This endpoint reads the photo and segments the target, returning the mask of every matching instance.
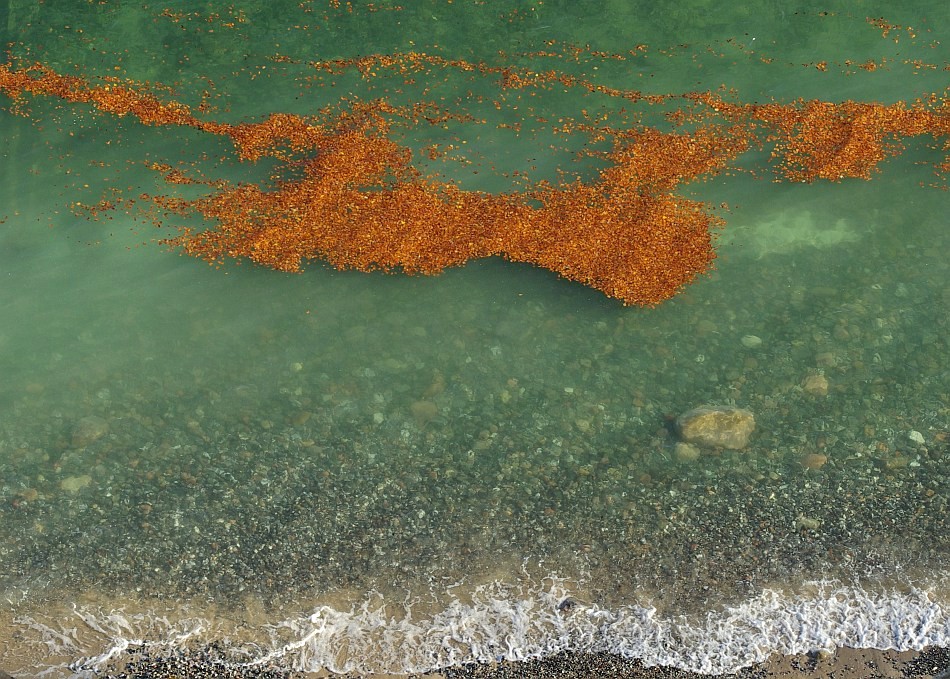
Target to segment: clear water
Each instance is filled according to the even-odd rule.
[[[156,240],[174,235],[174,219],[158,229],[119,210],[92,221],[70,209],[112,194],[175,193],[143,161],[195,164],[231,180],[261,181],[270,168],[237,164],[228,145],[193,130],[149,127],[38,98],[24,117],[2,101],[0,207],[0,668],[54,667],[63,676],[103,667],[113,652],[137,641],[173,645],[229,638],[236,663],[274,662],[299,669],[409,672],[469,661],[543,656],[561,649],[603,650],[700,671],[727,671],[769,656],[844,645],[908,649],[949,642],[947,503],[950,499],[950,269],[947,192],[929,187],[940,152],[915,142],[872,180],[798,185],[727,174],[688,189],[694,198],[730,204],[715,271],[656,309],[628,308],[546,271],[488,259],[428,279],[335,271],[315,263],[297,276],[230,262],[219,269],[169,251]],[[306,61],[419,50],[459,59],[559,69],[610,85],[662,93],[734,87],[740,100],[910,101],[945,87],[950,10],[941,2],[839,4],[571,2],[393,3],[246,3],[240,13],[229,4],[39,4],[9,0],[0,21],[13,55],[69,73],[163,83],[182,102],[211,104],[210,120],[255,120],[275,110],[307,114],[349,95],[419,97],[421,88],[391,77],[316,76]],[[514,138],[494,122],[619,108],[616,100],[572,91],[510,94],[502,113],[490,113],[466,93],[493,87],[447,71],[426,95],[491,119],[492,124],[420,131],[411,144],[460,139],[479,174],[446,166],[467,189],[506,190],[505,170],[535,166],[532,178],[568,168],[577,140],[552,140],[543,124]],[[747,449],[677,456],[672,418],[704,403],[739,405],[754,412],[758,429]],[[526,54],[548,49],[548,40],[617,54],[648,46],[625,63],[587,53],[576,62]],[[802,387],[818,374],[828,380],[827,396]],[[904,26],[884,36],[868,16]],[[886,65],[872,73],[847,64],[871,59]],[[765,158],[749,154],[741,163],[762,168]]]

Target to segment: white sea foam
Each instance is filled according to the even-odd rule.
[[[192,639],[201,639],[210,626],[209,621],[199,618],[170,617],[166,615],[74,607],[74,620],[64,621],[40,621],[34,618],[21,618],[16,621],[24,628],[24,636],[32,646],[45,649],[44,656],[51,658],[68,658],[73,660],[60,664],[48,663],[37,669],[37,676],[61,677],[66,676],[77,679],[91,678],[98,675],[97,670],[123,654],[127,649],[142,646],[171,649],[183,647]],[[25,652],[21,655],[39,656],[34,648],[33,653]]]
[[[572,596],[564,581],[551,577],[541,586],[510,587],[497,584],[478,587],[463,600],[456,599],[437,613],[414,618],[412,605],[399,603],[397,616],[393,606],[376,597],[345,612],[324,605],[306,615],[265,626],[259,643],[234,646],[234,665],[275,665],[297,670],[369,673],[418,673],[468,663],[541,658],[563,651],[604,652],[642,660],[647,666],[662,665],[704,673],[731,673],[776,654],[798,654],[844,646],[904,651],[950,645],[950,601],[933,589],[916,586],[876,590],[830,582],[813,582],[791,594],[769,589],[742,603],[693,616],[664,617],[653,608],[633,605],[610,609],[572,599],[572,606],[561,605]],[[72,664],[72,677],[86,677],[132,645],[173,647],[227,637],[226,632],[199,618],[179,619],[77,609],[75,626],[57,630],[33,621],[25,621],[55,655],[86,656]],[[88,649],[91,637],[98,640],[95,651]]]

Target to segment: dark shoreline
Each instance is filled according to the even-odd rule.
[[[201,648],[154,654],[141,647],[133,648],[96,676],[106,679],[298,679],[312,678],[380,679],[404,676],[409,679],[707,679],[712,676],[740,679],[764,679],[784,677],[833,677],[837,679],[950,679],[950,648],[931,647],[924,650],[903,652],[842,648],[827,656],[818,653],[801,656],[778,656],[730,675],[707,675],[665,667],[645,667],[640,660],[626,660],[616,655],[564,653],[541,660],[474,665],[421,675],[371,675],[292,672],[274,667],[244,668],[229,667],[224,658],[223,647],[213,644]],[[21,673],[6,675],[0,670],[0,679],[25,679],[31,675]]]
[[[902,652],[843,648],[828,657],[812,654],[805,656],[777,656],[764,663],[757,664],[730,675],[707,675],[665,667],[645,668],[642,662],[604,654],[564,654],[540,661],[523,663],[504,663],[494,667],[483,666],[445,673],[446,679],[525,679],[539,677],[562,679],[706,679],[711,676],[732,677],[739,679],[766,679],[774,677],[834,677],[838,679],[916,678],[933,677],[950,677],[950,649],[933,647],[920,652]]]

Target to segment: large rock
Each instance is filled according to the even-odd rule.
[[[748,443],[749,438],[755,428],[754,416],[750,411],[734,407],[705,405],[681,414],[676,421],[677,431],[683,441],[703,446],[716,447],[738,450],[744,448]]]

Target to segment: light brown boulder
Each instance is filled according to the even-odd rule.
[[[754,414],[747,410],[729,406],[717,406],[705,405],[682,414],[677,418],[676,427],[681,439],[686,442],[702,446],[715,447],[738,450],[747,446],[750,436],[755,428]]]

